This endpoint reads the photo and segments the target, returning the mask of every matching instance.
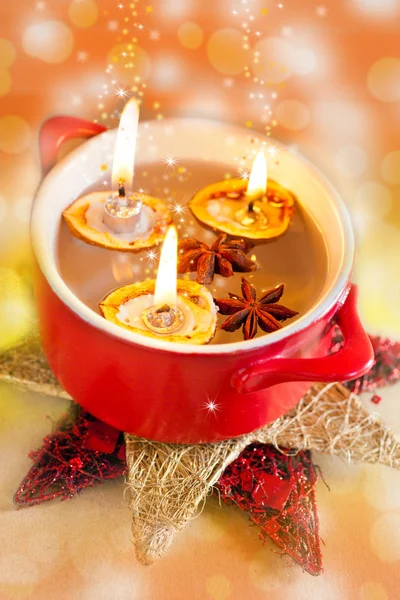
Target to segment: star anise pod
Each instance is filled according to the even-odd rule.
[[[242,298],[235,294],[229,294],[230,298],[214,299],[214,301],[219,308],[220,313],[224,315],[231,315],[221,326],[222,329],[233,333],[243,325],[244,340],[252,339],[256,335],[258,326],[264,331],[269,333],[280,329],[282,326],[280,322],[293,317],[299,313],[277,303],[283,294],[284,288],[284,283],[278,286],[263,292],[261,296],[257,298],[255,287],[242,277]]]
[[[239,272],[246,272],[253,271],[256,267],[255,263],[247,257],[245,253],[249,250],[247,243],[242,239],[236,239],[227,241],[227,234],[221,234],[210,247],[205,243],[193,238],[182,239],[179,244],[179,249],[181,253],[178,264],[178,273],[183,273],[197,271],[197,282],[201,284],[211,284],[214,274],[218,274],[224,277],[229,277],[233,275],[234,271]]]

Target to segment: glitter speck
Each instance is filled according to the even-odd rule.
[[[204,409],[207,410],[208,414],[214,414],[220,410],[220,403],[219,405],[216,401],[217,396],[212,399],[210,399],[207,395],[207,400],[204,405]]]
[[[126,89],[122,87],[119,87],[114,89],[114,95],[122,99],[122,98],[126,98],[129,94],[129,93]]]
[[[144,252],[145,257],[151,262],[153,262],[158,258],[158,254],[157,253],[154,249],[147,250],[149,251]]]
[[[177,202],[171,207],[171,209],[175,214],[179,216],[183,214],[185,210],[185,209],[182,204],[181,204]]]
[[[164,157],[163,161],[168,167],[172,167],[176,166],[177,162],[178,161],[174,158],[170,156],[169,156],[165,158]]]

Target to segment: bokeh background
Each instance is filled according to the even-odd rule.
[[[38,131],[43,120],[58,114],[78,115],[114,127],[126,99],[134,95],[142,100],[142,118],[157,119],[181,115],[201,116],[235,123],[267,134],[294,148],[317,164],[339,189],[351,213],[357,238],[357,254],[354,279],[360,284],[360,312],[369,331],[400,337],[400,0],[168,0],[15,0],[0,3],[0,350],[13,345],[34,327],[35,315],[30,276],[29,215],[33,196],[41,178],[37,147]],[[201,526],[198,520],[174,554],[150,576],[135,568],[137,587],[133,586],[129,532],[124,528],[127,514],[118,499],[121,491],[113,487],[87,493],[80,505],[80,523],[86,526],[81,541],[72,506],[32,509],[16,522],[9,499],[27,465],[25,454],[48,428],[42,414],[58,415],[65,408],[36,397],[35,405],[16,393],[2,390],[3,451],[12,443],[19,459],[7,469],[1,495],[6,518],[7,546],[13,538],[12,558],[0,558],[0,598],[39,598],[52,597],[67,598],[211,598],[215,600],[238,598],[245,592],[258,599],[273,591],[275,598],[325,597],[331,599],[385,600],[398,597],[400,546],[400,478],[386,470],[369,470],[325,465],[334,494],[319,489],[326,534],[331,539],[326,553],[331,576],[314,584],[296,569],[278,576],[277,571],[287,568],[268,551],[259,549],[254,531],[250,534],[239,516],[218,516],[209,508]],[[195,567],[181,575],[176,567],[188,551],[193,558],[197,552],[205,574],[201,586],[194,585]],[[395,426],[399,424],[394,394],[382,410]],[[219,555],[229,552],[217,570],[206,556],[214,545]],[[350,571],[340,551],[345,543],[354,565]],[[106,513],[116,531],[111,535],[102,522]],[[120,568],[119,585],[111,590],[109,583]],[[38,545],[37,528],[43,530],[44,542]],[[343,580],[335,569],[350,572]],[[190,596],[185,595],[181,585],[189,586]],[[355,518],[362,520],[352,529]],[[243,562],[243,578],[238,577]]]

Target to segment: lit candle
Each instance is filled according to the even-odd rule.
[[[261,149],[257,154],[253,163],[247,186],[246,195],[249,199],[254,199],[262,197],[265,193],[267,189],[267,162],[263,151]]]
[[[157,279],[144,281],[121,287],[111,293],[99,303],[100,310],[105,318],[134,332],[153,337],[161,337],[170,341],[185,343],[200,344],[207,343],[214,335],[216,326],[217,312],[212,296],[208,289],[194,281],[177,279],[177,232],[174,226],[170,226],[166,235],[161,253]]]
[[[122,114],[117,134],[112,173],[112,196],[108,198],[104,205],[103,222],[116,233],[132,232],[137,225],[141,215],[142,200],[139,194],[132,194],[132,185],[137,134],[139,119],[139,107],[136,99],[131,99],[126,105]]]
[[[171,226],[168,231],[161,251],[158,275],[156,280],[153,301],[153,305],[143,311],[141,317],[146,326],[152,331],[156,333],[172,333],[180,329],[183,325],[185,321],[185,317],[181,308],[177,305],[178,301],[177,288],[177,232],[175,227]]]
[[[139,105],[135,99],[131,99],[126,105],[122,113],[116,139],[112,171],[112,193],[104,191],[91,193],[77,200],[62,213],[73,235],[89,243],[113,250],[128,251],[141,251],[158,244],[164,239],[167,227],[173,220],[165,202],[151,196],[132,191],[136,145],[139,117]]]
[[[215,183],[205,187],[194,196],[189,205],[196,218],[201,222],[217,230],[233,236],[256,240],[267,240],[281,235],[288,227],[294,212],[295,198],[291,192],[272,180],[268,180],[267,187],[267,163],[263,150],[260,150],[254,160],[248,182],[243,179],[231,179]]]
[[[177,282],[176,278],[177,268],[177,248],[178,244],[177,237],[177,231],[175,227],[171,226],[168,230],[161,252],[157,279],[155,288],[154,301],[156,305],[169,304],[176,304],[177,298]]]
[[[265,229],[268,225],[268,219],[262,209],[262,203],[267,190],[267,162],[264,153],[261,149],[257,155],[253,163],[245,195],[247,202],[247,206],[236,213],[235,218],[240,224],[246,227],[255,226],[259,229]]]

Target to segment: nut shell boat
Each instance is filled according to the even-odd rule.
[[[153,296],[155,291],[155,280],[149,280],[128,285],[118,288],[106,296],[99,304],[100,312],[107,320],[136,333],[149,337],[161,339],[172,342],[202,345],[208,343],[214,336],[216,327],[217,315],[217,310],[211,294],[208,289],[194,281],[186,280],[177,280],[177,294],[182,307],[188,309],[193,313],[194,324],[193,331],[182,334],[178,331],[172,334],[166,334],[154,333],[145,327],[135,327],[118,317],[121,313],[120,309],[129,302],[144,295]]]
[[[63,213],[63,217],[74,236],[90,244],[112,250],[117,250],[123,252],[139,252],[160,244],[164,239],[167,227],[172,221],[172,217],[165,203],[161,200],[144,194],[140,194],[144,208],[150,216],[149,230],[143,232],[128,234],[116,234],[103,225],[99,217],[98,221],[104,230],[100,231],[87,223],[87,211],[92,206],[106,203],[107,195],[103,192],[95,192],[80,198],[72,203]]]
[[[256,222],[252,225],[244,225],[235,217],[238,213],[247,211],[250,200],[245,195],[247,188],[247,181],[243,179],[232,179],[211,184],[198,191],[188,205],[197,219],[201,222],[217,230],[231,235],[254,240],[268,240],[282,235],[287,229],[293,216],[295,208],[295,196],[289,191],[273,180],[268,180],[268,188],[265,196],[261,200],[256,200],[255,205],[263,223]]]

